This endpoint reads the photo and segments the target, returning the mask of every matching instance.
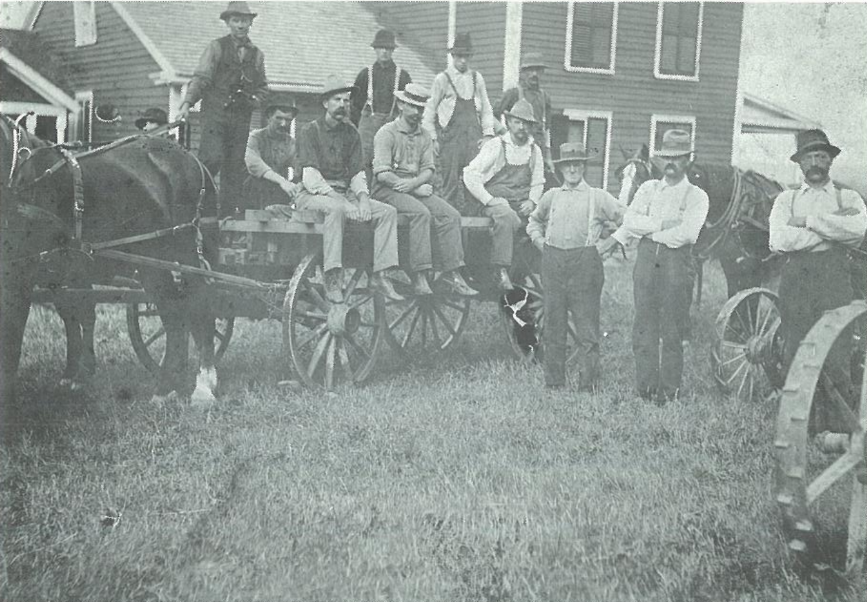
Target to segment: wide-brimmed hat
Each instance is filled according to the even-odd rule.
[[[373,42],[371,43],[371,47],[376,48],[387,48],[392,49],[396,48],[395,35],[393,31],[386,29],[380,29],[375,35]]]
[[[137,118],[134,123],[136,128],[141,129],[144,127],[147,122],[154,122],[160,125],[164,125],[168,123],[168,118],[166,112],[158,108],[149,108],[143,112],[141,117]]]
[[[322,97],[329,97],[335,94],[346,91],[353,91],[357,89],[353,84],[348,82],[336,75],[331,75],[327,76],[319,94]]]
[[[229,1],[227,8],[220,15],[220,19],[226,21],[233,15],[244,16],[252,18],[256,18],[257,13],[251,11],[247,3],[243,1]]]
[[[690,154],[695,150],[692,142],[692,138],[689,132],[679,129],[671,129],[666,131],[663,135],[661,147],[654,152],[654,156],[663,157],[678,157]]]
[[[530,68],[548,68],[544,61],[541,53],[535,52],[527,52],[522,58],[520,69],[522,70]]]
[[[797,142],[797,151],[789,158],[794,162],[799,162],[800,158],[804,153],[816,150],[825,150],[829,154],[831,158],[835,158],[841,151],[841,148],[831,145],[825,132],[819,129],[813,129],[811,130],[799,131],[796,138]]]
[[[94,115],[99,122],[110,123],[121,121],[122,117],[118,108],[112,103],[104,103],[97,105],[94,111]]]
[[[575,142],[568,142],[560,145],[560,158],[552,162],[556,165],[563,163],[580,162],[585,162],[597,155],[593,154],[589,154],[587,150],[582,144]]]
[[[470,55],[473,54],[473,48],[470,33],[457,33],[455,39],[452,45],[448,50],[452,54]]]
[[[530,102],[524,99],[519,99],[510,110],[504,112],[503,114],[508,117],[512,117],[520,119],[527,122],[538,123],[538,122],[535,116],[533,108]]]
[[[399,100],[418,107],[424,107],[426,104],[430,96],[430,92],[420,84],[414,83],[408,83],[404,90],[399,90],[394,92],[394,96]]]

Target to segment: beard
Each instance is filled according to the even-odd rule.
[[[518,144],[522,145],[528,141],[529,135],[526,131],[516,132],[511,134],[513,138]]]
[[[810,166],[805,173],[806,179],[811,180],[824,180],[828,175],[829,171],[826,169],[819,166]]]

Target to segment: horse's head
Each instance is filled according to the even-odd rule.
[[[621,189],[619,195],[619,201],[625,205],[629,205],[639,187],[648,180],[661,177],[661,173],[650,159],[648,145],[644,144],[633,152],[621,149],[625,162],[614,171],[621,183]]]

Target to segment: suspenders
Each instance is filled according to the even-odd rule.
[[[447,77],[448,81],[452,88],[457,99],[464,100],[475,100],[476,88],[477,85],[476,80],[476,72],[472,70],[473,88],[473,93],[469,99],[463,99],[458,92],[454,83],[450,76],[446,71],[442,73]]]
[[[373,111],[373,77],[372,66],[367,67],[367,77],[368,81],[367,88],[367,100],[364,107],[370,107],[371,114]],[[399,87],[399,82],[401,70],[399,66],[395,65],[395,76],[393,86],[393,93],[397,92]],[[392,93],[392,106],[389,113],[393,112],[396,101],[396,99]]]
[[[530,155],[527,164],[532,172],[535,166],[535,149],[536,145],[534,142],[530,151]],[[504,163],[511,165],[506,158],[506,142],[504,138],[500,137]]]

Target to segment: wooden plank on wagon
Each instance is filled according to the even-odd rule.
[[[291,234],[321,234],[322,226],[320,223],[308,223],[285,219],[283,220],[257,221],[241,220],[228,220],[220,228],[222,232],[280,233]]]
[[[489,228],[493,226],[493,222],[492,218],[484,217],[461,217],[461,228]]]

